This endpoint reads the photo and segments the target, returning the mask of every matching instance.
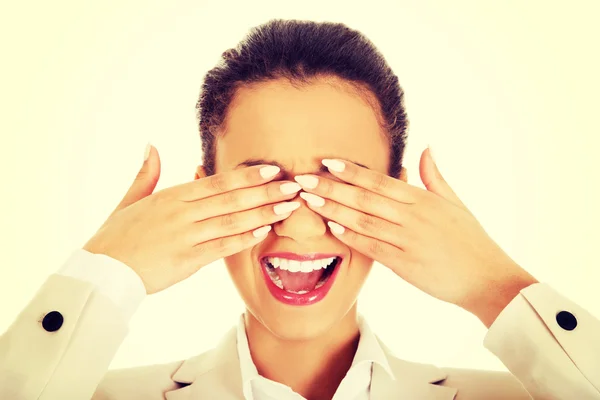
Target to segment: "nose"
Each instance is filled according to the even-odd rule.
[[[292,200],[300,202],[301,206],[297,209],[287,218],[273,225],[274,232],[281,237],[288,237],[299,243],[307,242],[311,240],[318,240],[318,238],[324,236],[327,230],[326,223],[321,215],[311,210],[306,204],[305,200],[298,196]]]

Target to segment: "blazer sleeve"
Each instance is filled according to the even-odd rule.
[[[537,283],[522,290],[500,314],[490,328],[484,340],[484,346],[498,357],[512,374],[519,380],[534,399],[578,399],[593,400],[600,399],[600,320],[544,283]]]
[[[96,289],[93,283],[60,274],[52,274],[46,281],[8,329],[0,338],[0,399],[23,400],[90,399],[105,373],[128,331],[128,324],[121,309],[111,300]]]

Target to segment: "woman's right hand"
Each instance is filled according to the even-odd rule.
[[[296,182],[284,181],[270,182],[278,173],[278,167],[264,165],[241,168],[207,177],[202,171],[197,180],[153,193],[160,175],[160,161],[158,153],[154,147],[150,147],[149,154],[130,189],[116,209],[83,248],[91,253],[107,255],[126,264],[140,276],[148,294],[159,292],[191,276],[205,265],[253,246],[265,238],[272,224],[288,217],[300,203],[284,201],[295,197],[300,188]],[[267,172],[275,170],[275,175],[263,177],[260,172]]]

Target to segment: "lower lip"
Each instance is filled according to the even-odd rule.
[[[292,293],[280,288],[273,283],[266,270],[267,267],[264,261],[260,262],[264,279],[271,294],[278,300],[285,304],[297,306],[311,305],[317,303],[325,297],[331,288],[343,261],[342,257],[335,266],[334,270],[325,283],[320,287],[304,294],[298,294]]]

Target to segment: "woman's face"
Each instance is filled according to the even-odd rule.
[[[215,166],[217,173],[245,167],[238,164],[250,159],[264,160],[265,165],[275,161],[283,166],[281,179],[292,180],[295,175],[310,173],[336,180],[329,172],[320,172],[322,158],[337,158],[354,161],[374,170],[384,173],[388,172],[389,147],[377,121],[376,114],[368,103],[337,80],[335,87],[321,80],[299,89],[289,84],[287,80],[276,80],[246,88],[240,88],[228,114],[227,130],[217,141]],[[301,206],[286,219],[274,224],[266,239],[253,247],[225,258],[225,263],[234,283],[253,317],[277,337],[292,340],[313,338],[322,334],[340,322],[355,305],[357,296],[371,269],[373,260],[343,244],[330,233],[325,219],[307,207],[303,199],[298,196],[292,200],[300,202]],[[308,305],[292,305],[274,295],[267,285],[268,276],[262,269],[269,268],[262,261],[267,253],[282,252],[303,255],[317,253],[340,255],[336,265],[327,269],[334,271],[323,286],[330,288],[322,299]],[[280,268],[270,269],[276,273]]]

